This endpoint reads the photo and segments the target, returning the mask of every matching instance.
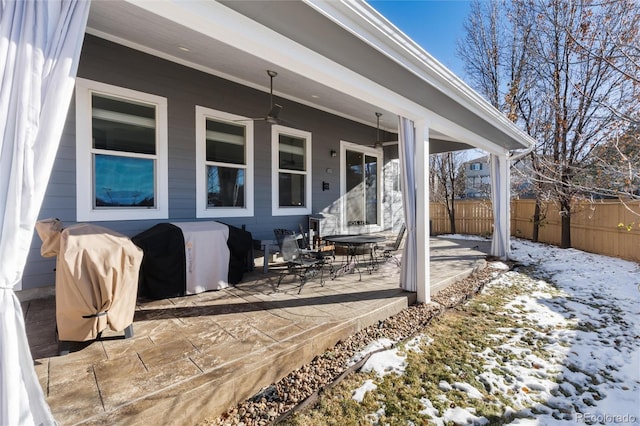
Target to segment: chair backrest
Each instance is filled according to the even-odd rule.
[[[283,243],[285,236],[290,235],[294,235],[294,232],[288,229],[279,228],[275,228],[277,229],[274,229],[274,234],[278,243],[281,253],[283,249]]]
[[[406,223],[405,225],[404,222],[399,231],[395,241],[393,245],[393,250],[398,250],[401,244],[403,238],[406,231]]]
[[[286,234],[283,238],[280,254],[286,262],[291,262],[295,261],[301,257],[301,252],[298,241],[299,238],[292,234]]]
[[[303,237],[298,241],[302,249],[310,249],[311,247],[310,242],[307,237],[302,224],[299,224],[300,235]]]

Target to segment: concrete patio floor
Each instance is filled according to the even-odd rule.
[[[387,262],[371,275],[363,271],[360,282],[357,273],[326,280],[322,287],[317,279],[307,282],[300,295],[294,277],[287,277],[276,291],[279,270],[275,266],[265,275],[259,266],[234,287],[184,297],[138,303],[133,324],[134,336],[126,340],[106,332],[102,340],[82,345],[67,355],[59,356],[55,330],[55,299],[51,297],[22,302],[28,336],[39,379],[54,416],[60,425],[193,425],[208,417],[218,415],[306,363],[342,339],[370,325],[394,315],[415,302],[415,294],[398,289],[399,269],[393,262]],[[490,242],[431,238],[431,294],[483,267]]]

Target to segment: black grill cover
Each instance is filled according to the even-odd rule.
[[[139,287],[139,296],[155,299],[160,299],[185,295],[186,289],[186,265],[184,239],[181,229],[171,223],[160,223],[138,234],[132,238],[133,243],[142,249],[144,254],[140,270]]]
[[[248,263],[253,262],[252,255],[251,257],[253,242],[251,233],[245,230],[229,225],[227,225],[229,229],[229,234],[227,242],[230,252],[230,258],[228,278],[229,284],[237,284],[242,280],[244,272],[248,270],[253,266]]]

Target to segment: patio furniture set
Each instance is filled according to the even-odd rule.
[[[310,245],[303,232],[297,233],[287,229],[274,229],[274,234],[282,257],[287,266],[282,270],[276,287],[279,287],[284,277],[288,275],[296,275],[300,280],[298,293],[300,293],[306,282],[320,274],[320,285],[324,287],[324,271],[328,268],[329,275],[332,280],[342,275],[352,272],[358,272],[360,282],[362,278],[361,265],[370,274],[378,268],[379,263],[392,260],[400,267],[398,259],[392,255],[399,249],[407,227],[403,224],[393,244],[387,245],[379,245],[387,239],[383,235],[367,234],[331,235],[322,237],[322,242],[315,241],[319,244]],[[268,269],[268,261],[269,251],[265,251],[265,265]],[[343,255],[340,261],[336,266],[336,254]]]

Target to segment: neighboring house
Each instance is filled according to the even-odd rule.
[[[485,199],[491,197],[491,176],[489,160],[489,156],[484,156],[464,163],[465,173],[465,199]],[[530,159],[526,158],[521,158],[516,163],[511,165],[511,198],[534,198],[533,185],[530,168]]]
[[[461,81],[363,1],[205,1],[191,2],[117,0],[92,2],[78,70],[76,88],[39,218],[57,217],[66,225],[89,221],[132,236],[160,222],[215,220],[247,229],[256,238],[273,238],[273,229],[306,227],[309,215],[320,213],[334,215],[339,233],[375,232],[397,226],[403,173],[418,181],[427,182],[428,153],[478,147],[503,161],[496,169],[508,183],[507,152],[528,147],[533,141]],[[416,221],[410,232],[416,248],[406,253],[417,265],[418,300],[428,300],[428,195],[425,185],[414,185]],[[23,291],[54,284],[54,260],[40,257],[40,241],[35,235],[22,282]],[[398,153],[406,144],[399,129],[399,116],[412,120],[417,146],[406,158],[415,162],[415,170],[402,168]],[[399,145],[376,145],[376,112],[382,112],[380,124],[389,139],[400,139]],[[273,103],[283,108],[268,118]],[[503,218],[500,226],[507,230],[508,220]],[[508,207],[503,197],[499,204]]]
[[[464,163],[465,175],[465,198],[469,199],[478,198],[489,198],[491,189],[491,177],[489,165],[489,157],[485,156]]]

